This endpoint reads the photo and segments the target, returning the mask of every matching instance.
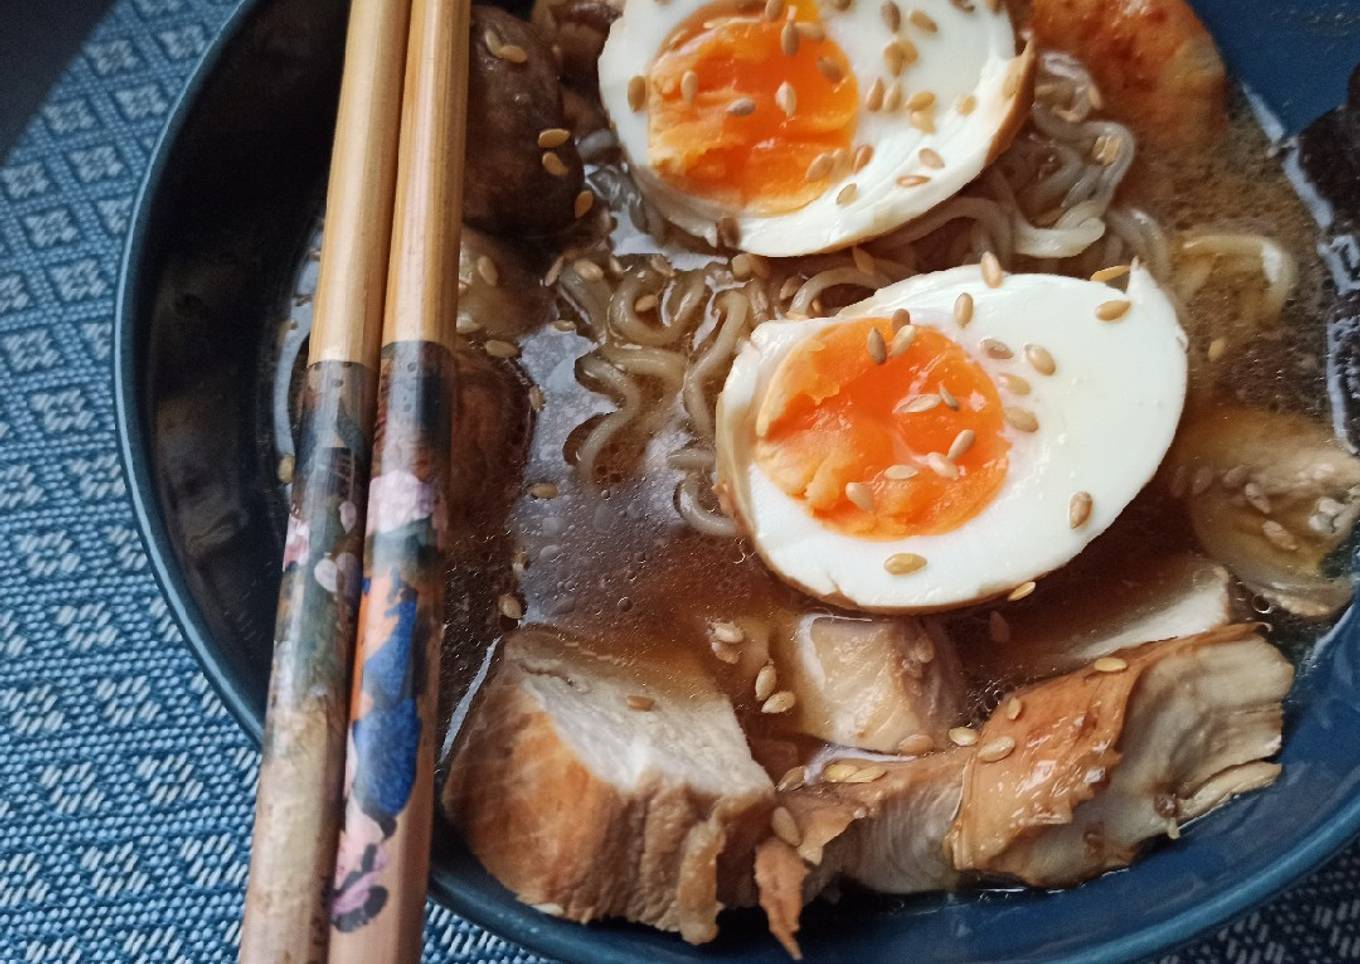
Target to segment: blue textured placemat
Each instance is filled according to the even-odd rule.
[[[205,47],[235,6],[235,0],[121,0],[85,45],[0,171],[0,961],[220,961],[232,959],[238,934],[257,756],[198,671],[157,589],[135,529],[116,450],[110,368],[111,323],[118,263],[139,182],[165,117]],[[1360,959],[1360,850],[1353,848],[1303,886],[1167,961],[1273,962]],[[426,960],[524,962],[540,960],[439,908],[430,908]]]

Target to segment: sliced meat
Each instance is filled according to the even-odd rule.
[[[1063,573],[1054,578],[1055,586],[1042,585],[1029,602],[1007,610],[1008,637],[1004,643],[987,640],[966,649],[967,664],[982,676],[993,679],[1032,680],[1075,670],[1095,659],[1131,645],[1195,634],[1229,624],[1234,616],[1234,588],[1231,575],[1221,566],[1197,554],[1184,553],[1135,559],[1122,568],[1107,567],[1083,575],[1090,578],[1063,579]]]
[[[556,62],[550,48],[527,22],[495,7],[473,6],[471,28],[466,162],[464,184],[464,218],[475,226],[502,236],[542,235],[573,223],[575,199],[583,184],[583,165],[571,139],[550,148],[540,146],[539,138],[543,131],[566,128]]]
[[[1329,617],[1350,601],[1354,588],[1348,576],[1330,573],[1325,561],[1348,538],[1360,513],[1360,460],[1348,453],[1326,424],[1300,415],[1245,408],[1213,408],[1202,411],[1182,426],[1163,473],[1174,492],[1183,488],[1185,479],[1203,475],[1213,482],[1201,491],[1192,486],[1185,496],[1194,533],[1207,553],[1233,571],[1249,588],[1296,615],[1312,618]]]
[[[757,852],[756,881],[772,933],[797,957],[798,909],[835,881],[842,878],[885,893],[908,894],[955,887],[959,877],[949,861],[943,842],[958,810],[965,767],[973,751],[964,747],[949,751],[893,761],[844,757],[821,769],[817,782],[779,793],[779,805],[787,811],[793,831],[785,823],[783,840],[766,841]],[[799,905],[793,905],[793,893],[801,895]]]
[[[699,666],[676,666],[680,654],[671,654],[665,667],[608,659],[607,649],[545,630],[529,627],[506,638],[502,658],[459,735],[443,802],[471,849],[493,875],[528,904],[577,922],[616,916],[677,932],[693,943],[715,937],[718,910],[749,883],[752,849],[768,826],[774,786],[752,759],[728,699],[702,680]]]
[[[1130,123],[1147,142],[1162,146],[1210,143],[1226,129],[1226,71],[1211,36],[1185,0],[1032,0],[1032,32],[1040,47],[1065,51],[1081,59],[1095,77],[1111,115]]]
[[[1249,626],[1238,625],[1184,638],[1129,648],[1086,669],[1024,689],[1005,701],[982,729],[975,753],[965,768],[961,808],[948,840],[955,867],[1018,880],[1040,887],[1068,886],[1130,862],[1143,841],[1164,834],[1178,837],[1180,824],[1213,809],[1233,795],[1270,784],[1280,767],[1267,761],[1281,743],[1282,701],[1294,677],[1289,662]]]
[[[965,698],[965,681],[954,647],[939,624],[909,618],[883,619],[816,614],[799,617],[774,634],[770,646],[781,689],[791,690],[798,699],[786,722],[799,732],[839,745],[892,753],[909,737],[927,736],[937,745],[944,745],[946,733],[962,716]]]

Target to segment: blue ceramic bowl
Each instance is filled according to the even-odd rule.
[[[204,59],[155,151],[127,249],[119,301],[116,372],[123,454],[151,559],[178,621],[219,693],[254,739],[260,737],[282,531],[282,493],[273,473],[274,402],[289,380],[276,370],[276,321],[287,316],[287,293],[321,200],[342,48],[343,9],[311,0],[246,0]],[[1360,830],[1360,627],[1350,615],[1315,649],[1289,700],[1283,778],[1275,787],[1232,804],[1192,826],[1177,845],[1157,848],[1133,867],[1067,891],[972,894],[902,901],[872,898],[808,910],[803,944],[814,961],[1114,961],[1144,956],[1182,943],[1273,895],[1339,849]],[[1360,3],[1312,2],[1293,12],[1273,0],[1202,0],[1199,5],[1238,77],[1292,131],[1342,101],[1350,58],[1360,52]],[[433,897],[478,924],[550,956],[583,961],[785,961],[756,911],[732,916],[716,943],[698,949],[649,929],[624,925],[576,926],[541,915],[518,902],[487,875],[445,827],[431,876]]]

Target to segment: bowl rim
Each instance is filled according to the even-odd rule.
[[[261,743],[263,722],[233,682],[216,650],[209,630],[176,563],[174,549],[158,503],[148,450],[149,434],[142,420],[142,386],[138,379],[139,293],[148,281],[145,254],[150,228],[150,209],[166,174],[170,155],[222,55],[269,0],[241,0],[204,51],[176,99],[153,146],[135,200],[128,235],[122,251],[114,306],[112,367],[118,449],[136,522],[154,577],[188,647],[216,693],[257,748]],[[1226,887],[1191,909],[1051,961],[1055,964],[1096,964],[1137,959],[1178,948],[1276,896],[1331,858],[1360,833],[1360,801],[1360,797],[1334,812],[1327,822],[1266,870]],[[467,921],[538,953],[563,959],[632,964],[636,957],[594,940],[591,928],[577,924],[569,930],[548,925],[540,913],[517,901],[510,903],[481,889],[465,890],[432,872],[430,895]]]

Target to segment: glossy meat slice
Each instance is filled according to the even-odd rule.
[[[1036,42],[1043,48],[1061,50],[1080,58],[1096,78],[1110,113],[1132,125],[1147,141],[1162,146],[1207,143],[1223,132],[1226,126],[1226,71],[1212,38],[1185,0],[1033,0],[1031,25]]]
[[[981,731],[976,753],[966,767],[960,812],[948,839],[956,868],[1019,879],[1034,886],[1065,887],[1130,862],[1143,841],[1164,834],[1177,837],[1180,824],[1212,809],[1233,795],[1270,784],[1279,773],[1279,766],[1265,760],[1279,749],[1283,699],[1294,676],[1289,662],[1249,626],[1235,625],[1202,634],[1127,649],[1086,669],[1021,690],[1002,704]]]
[[[1133,559],[1121,566],[1117,562],[1069,579],[1064,572],[1056,575],[1024,603],[1006,610],[1008,637],[1003,643],[988,639],[968,647],[964,654],[971,669],[987,679],[1032,680],[1075,670],[1097,658],[1132,645],[1200,633],[1228,624],[1234,613],[1233,581],[1225,567],[1192,552]]]
[[[444,797],[445,807],[486,869],[524,901],[548,913],[578,921],[618,916],[678,933],[690,942],[708,941],[716,934],[716,916],[724,903],[749,899],[751,850],[765,833],[774,790],[767,775],[752,759],[728,699],[707,682],[698,666],[677,666],[679,654],[671,654],[665,667],[609,659],[609,649],[540,629],[522,629],[506,639],[500,662],[460,732]]]
[[[801,616],[776,633],[770,644],[781,688],[791,690],[798,700],[787,722],[800,732],[836,744],[887,753],[895,752],[904,739],[925,735],[936,745],[945,745],[947,730],[959,721],[965,704],[965,680],[953,645],[937,622],[905,618],[861,618],[816,614]]]
[[[959,880],[943,845],[959,806],[964,770],[973,750],[956,748],[911,759],[884,760],[842,756],[821,767],[814,783],[779,793],[779,804],[791,817],[792,838],[763,843],[757,852],[756,880],[772,933],[797,957],[798,914],[791,895],[800,892],[802,903],[810,900],[833,882],[841,878],[884,893],[907,894],[952,888]]]

